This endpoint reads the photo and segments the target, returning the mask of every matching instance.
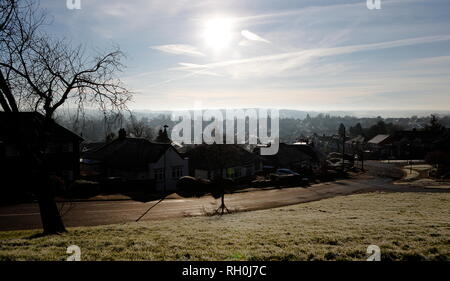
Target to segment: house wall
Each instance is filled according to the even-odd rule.
[[[58,176],[68,182],[75,180],[79,175],[79,168],[80,164],[79,161],[80,157],[79,150],[79,143],[77,139],[76,141],[59,139],[57,140],[49,140],[46,146],[45,154],[46,166],[50,174]],[[21,157],[21,155],[16,144],[8,143],[3,143],[1,156],[8,162],[15,161],[19,162],[24,161]]]
[[[50,140],[47,145],[46,149],[47,167],[58,175],[63,177],[65,180],[72,181],[76,179],[79,175],[79,168],[80,164],[79,161],[80,157],[79,148],[79,141],[63,140]]]
[[[237,166],[223,169],[222,173],[222,177],[227,178],[239,179],[247,176],[251,176],[255,175],[255,173],[262,170],[262,165],[258,165],[252,164],[253,165],[243,166]],[[208,172],[208,170],[196,169],[194,169],[194,177],[213,180],[212,179],[214,178],[214,174],[216,173],[220,173],[220,171],[219,170],[213,171]]]
[[[126,180],[138,180],[136,181],[143,180],[148,180],[149,178],[149,174],[147,171],[143,170],[127,170],[123,169],[107,168],[106,171],[106,175],[109,177],[118,177],[122,178]]]
[[[156,184],[156,191],[176,191],[176,184],[180,176],[188,176],[188,160],[183,158],[177,153],[173,147],[170,147],[165,153],[157,162],[149,164],[148,169],[149,178],[155,180]],[[155,172],[161,171],[157,169],[162,169],[164,176],[163,178],[157,179],[155,177]],[[178,169],[181,173],[178,175],[173,175],[174,169]]]
[[[208,172],[209,171],[205,170],[195,169],[194,172],[194,177],[198,178],[209,179]]]

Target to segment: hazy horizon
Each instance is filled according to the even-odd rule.
[[[320,114],[326,114],[338,117],[350,116],[360,118],[373,118],[379,116],[383,118],[409,118],[413,116],[422,117],[426,117],[435,114],[442,116],[450,116],[450,110],[397,110],[393,111],[389,110],[330,110],[318,111],[312,110],[292,109],[283,108],[279,109],[280,118],[297,118],[304,119],[308,113],[312,118]],[[243,109],[243,110],[251,108],[257,109],[259,107],[249,107],[247,108],[191,108],[176,110],[162,109],[164,110],[144,109],[130,109],[134,114],[143,115],[149,114],[152,115],[169,114],[175,111],[181,111],[188,110],[186,111],[203,110],[224,110],[231,109],[236,110]],[[77,110],[74,108],[69,109],[65,108],[58,111],[61,115],[71,114]],[[97,109],[89,108],[84,110],[87,114],[92,113],[102,113]]]

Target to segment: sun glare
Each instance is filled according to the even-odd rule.
[[[205,21],[205,29],[203,35],[206,45],[210,48],[216,51],[222,50],[229,46],[232,39],[232,26],[233,28],[232,20],[228,18],[213,18]]]

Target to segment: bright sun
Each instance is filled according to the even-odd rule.
[[[229,46],[232,38],[232,30],[233,24],[231,19],[225,18],[213,18],[205,21],[205,27],[203,35],[206,45],[216,51],[219,51]]]

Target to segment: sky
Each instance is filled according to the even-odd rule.
[[[381,9],[367,9],[366,0],[251,0],[132,0],[80,0],[81,9],[67,9],[66,0],[42,0],[41,5],[53,19],[48,32],[68,38],[73,44],[83,44],[90,50],[104,50],[118,45],[126,55],[126,68],[119,76],[134,94],[129,107],[136,110],[176,110],[198,108],[217,108],[268,107],[273,108],[326,111],[337,110],[450,110],[450,0],[381,0]]]

